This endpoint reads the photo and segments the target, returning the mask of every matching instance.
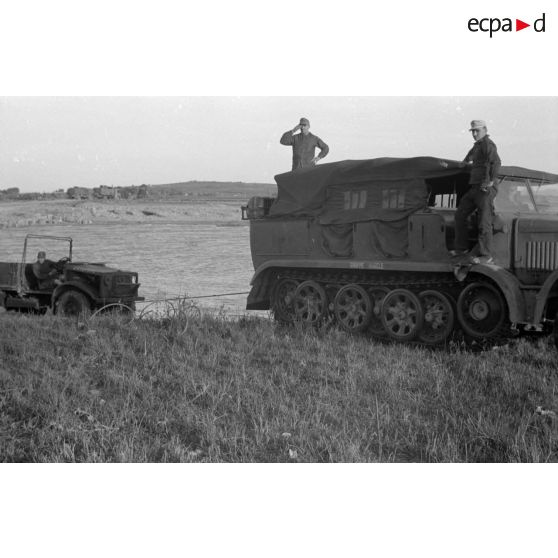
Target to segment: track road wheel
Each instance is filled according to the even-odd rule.
[[[294,300],[294,297],[298,284],[296,280],[288,278],[281,278],[276,284],[273,291],[271,305],[274,317],[278,322],[292,323],[295,317],[293,304]]]
[[[298,286],[295,292],[294,299],[294,310],[296,318],[300,321],[309,325],[316,325],[326,316],[328,307],[326,294],[324,290],[317,282],[311,281],[305,281]]]
[[[382,302],[381,313],[381,319],[386,333],[393,339],[400,341],[408,341],[414,339],[418,334],[422,326],[423,318],[423,314],[421,304],[417,296],[411,292],[405,289],[395,289],[387,294]]]
[[[419,296],[423,311],[423,325],[418,335],[418,339],[423,343],[433,345],[445,342],[452,333],[455,319],[452,304],[448,298],[443,294],[434,290],[428,290],[420,293]]]
[[[553,329],[553,336],[555,345],[558,350],[558,311],[555,317]]]
[[[334,313],[337,321],[344,330],[351,333],[363,331],[369,324],[372,313],[372,304],[369,296],[363,288],[356,284],[350,284],[341,288],[336,295],[334,301]]]
[[[381,320],[381,309],[382,303],[385,297],[389,292],[389,289],[385,287],[374,287],[368,290],[371,301],[372,310],[369,325],[369,330],[373,335],[385,337],[386,331]]]
[[[482,282],[477,282],[469,285],[460,293],[457,303],[457,314],[459,323],[465,333],[476,339],[488,339],[497,337],[506,322],[507,316],[507,309],[505,301],[500,291],[490,283]]]
[[[91,306],[88,298],[81,292],[72,289],[64,292],[58,299],[56,303],[56,313],[63,317],[86,316],[90,314],[91,310]]]

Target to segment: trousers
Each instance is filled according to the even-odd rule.
[[[498,191],[492,186],[486,192],[481,189],[480,184],[474,184],[461,199],[455,215],[455,250],[468,250],[468,242],[467,217],[478,209],[478,222],[479,234],[478,243],[480,256],[490,256],[492,247],[493,225],[494,208],[493,201]]]

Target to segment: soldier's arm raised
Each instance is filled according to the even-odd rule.
[[[283,145],[293,145],[294,141],[294,133],[300,129],[301,128],[300,123],[293,128],[293,129],[288,131],[283,134],[279,142]]]

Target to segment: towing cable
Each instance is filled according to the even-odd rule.
[[[152,313],[145,311],[151,306],[158,303],[169,303],[169,306],[174,310],[176,310],[172,304],[173,301],[183,301],[231,296],[250,294],[248,290],[241,292],[230,292],[205,295],[187,296],[188,295],[165,298],[160,298],[156,299],[139,301],[140,304],[145,305],[141,310],[137,318],[141,319],[144,315]],[[113,309],[120,308],[128,310],[132,310],[128,305],[121,303],[111,303],[99,308],[89,316],[90,320],[106,310],[113,308]],[[191,306],[186,310],[192,310],[192,309],[201,314],[199,307]],[[130,320],[131,321],[136,318],[136,314],[132,314]]]
[[[208,295],[186,296],[187,295],[170,298],[164,298],[160,299],[148,300],[141,301],[141,303],[150,303],[171,301],[178,300],[188,300],[219,297],[250,294],[248,290],[243,292],[236,292],[213,294]]]

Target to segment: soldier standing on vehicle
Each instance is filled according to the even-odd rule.
[[[284,133],[280,140],[280,144],[293,147],[293,157],[292,170],[314,166],[319,160],[324,158],[329,153],[329,147],[318,137],[309,132],[310,124],[308,118],[301,118],[299,124],[292,129]],[[315,150],[317,146],[321,152],[315,157]],[[300,129],[300,134],[294,134]]]
[[[55,264],[50,260],[46,259],[46,253],[43,251],[39,251],[37,257],[37,261],[32,264],[33,275],[37,278],[38,282],[39,290],[47,290],[52,288],[61,282],[57,279],[59,272],[56,268]]]
[[[501,163],[496,146],[487,133],[486,123],[482,120],[473,120],[470,127],[475,143],[463,161],[463,166],[470,166],[471,170],[469,181],[469,189],[461,199],[455,215],[456,232],[455,237],[455,249],[450,253],[454,256],[466,254],[468,248],[467,217],[476,210],[478,210],[478,226],[479,230],[478,247],[478,257],[473,259],[473,263],[492,263],[492,232],[494,209],[493,202],[497,192],[497,187],[495,183]]]

